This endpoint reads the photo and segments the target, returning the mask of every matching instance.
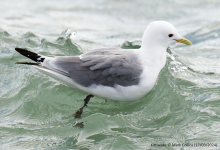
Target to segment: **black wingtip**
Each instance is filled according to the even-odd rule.
[[[38,55],[38,54],[28,50],[21,48],[16,48],[14,49],[22,55],[29,58],[30,59],[31,59],[36,62],[39,63],[44,61],[44,58],[40,55]]]
[[[16,51],[19,52],[22,50],[25,50],[21,48],[15,48]]]
[[[38,63],[26,62],[16,62],[16,64],[20,64],[33,65],[38,65],[39,67],[39,64]]]

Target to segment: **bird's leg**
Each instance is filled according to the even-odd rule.
[[[87,96],[84,100],[84,104],[74,115],[75,120],[77,118],[81,118],[82,112],[83,114],[83,109],[86,105],[87,106],[88,103],[91,97],[92,99],[93,95],[89,94],[91,95],[87,95]]]

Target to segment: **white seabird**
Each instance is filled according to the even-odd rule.
[[[149,24],[144,32],[140,49],[134,49],[106,48],[93,50],[78,56],[68,56],[46,57],[21,48],[15,48],[19,53],[35,61],[36,63],[21,62],[18,64],[27,64],[34,65],[40,71],[47,75],[59,80],[67,85],[81,90],[87,93],[109,99],[121,101],[131,101],[140,99],[146,95],[154,86],[160,71],[164,67],[166,60],[166,50],[168,46],[176,42],[192,45],[190,41],[181,37],[173,25],[164,21],[156,21]]]

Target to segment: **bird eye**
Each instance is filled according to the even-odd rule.
[[[167,36],[172,37],[173,37],[173,34],[170,34]]]

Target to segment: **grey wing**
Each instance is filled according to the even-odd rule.
[[[57,57],[49,62],[49,65],[54,69],[72,78],[76,82],[81,85],[87,87],[93,84],[107,86],[112,87],[117,84],[123,86],[129,86],[138,84],[140,79],[140,75],[142,72],[142,68],[137,56],[133,54],[133,51],[117,49],[118,50],[106,49],[98,49],[100,50],[95,50],[85,54],[83,54],[80,59],[78,56],[61,57]]]

